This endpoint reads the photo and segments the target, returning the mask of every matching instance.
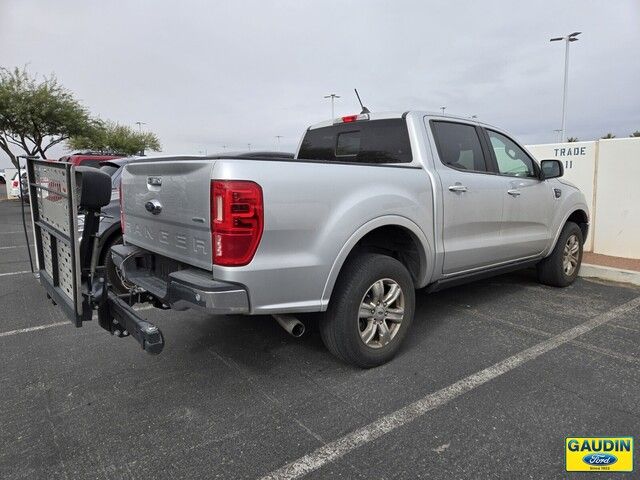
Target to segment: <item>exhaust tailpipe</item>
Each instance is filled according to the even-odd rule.
[[[305,325],[301,322],[295,317],[291,315],[273,315],[273,316],[283,329],[287,331],[291,335],[296,338],[300,337],[304,334],[305,330]]]

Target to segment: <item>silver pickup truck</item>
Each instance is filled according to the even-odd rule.
[[[585,198],[576,187],[562,179],[564,165],[556,160],[537,161],[503,130],[468,119],[411,111],[402,113],[350,115],[307,128],[295,157],[253,156],[159,157],[130,162],[123,170],[120,183],[121,221],[125,244],[112,247],[112,260],[133,288],[128,295],[114,293],[89,258],[93,247],[87,225],[95,231],[101,205],[109,199],[92,199],[99,183],[110,189],[110,178],[100,179],[95,172],[83,171],[81,182],[74,187],[71,179],[79,169],[53,172],[47,164],[31,161],[32,195],[40,195],[33,209],[42,284],[55,302],[60,302],[79,327],[97,308],[100,325],[117,336],[132,335],[149,353],[158,353],[165,343],[160,332],[130,307],[141,300],[161,308],[198,309],[215,314],[270,314],[294,336],[304,333],[304,313],[319,312],[319,330],[328,349],[342,360],[363,367],[373,367],[392,359],[408,332],[414,315],[415,289],[435,290],[535,264],[541,283],[561,287],[571,285],[578,273],[590,221]],[[73,239],[74,225],[64,225],[65,236],[58,233],[60,221],[54,222],[54,200],[69,197],[65,214],[78,206],[87,213],[82,244]],[[56,174],[64,188],[57,194],[47,181]],[[55,278],[66,280],[65,288],[56,287]],[[58,262],[61,251],[71,261]],[[56,264],[67,269],[56,274]]]
[[[218,314],[271,314],[292,333],[299,334],[304,328],[295,314],[323,311],[319,326],[325,345],[339,358],[362,367],[378,366],[392,358],[409,330],[414,312],[416,288],[430,291],[519,268],[536,265],[540,282],[560,287],[570,285],[577,276],[590,221],[583,193],[561,178],[564,166],[556,160],[537,161],[503,130],[471,120],[411,111],[403,113],[350,115],[307,128],[295,158],[168,157],[147,159],[125,166],[121,182],[122,220],[125,245],[113,248],[114,260],[129,281],[150,293],[163,305],[178,309],[195,308]]]

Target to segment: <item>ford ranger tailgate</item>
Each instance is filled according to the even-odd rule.
[[[212,270],[210,220],[210,176],[214,162],[210,159],[188,159],[167,158],[130,163],[123,171],[121,183],[121,200],[125,242],[200,268]]]

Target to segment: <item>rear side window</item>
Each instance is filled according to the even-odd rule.
[[[411,148],[405,119],[386,119],[384,120],[366,120],[350,123],[340,124],[308,130],[303,140],[298,157],[302,159],[367,163],[410,163],[412,159]]]
[[[471,171],[486,172],[487,168],[484,155],[476,128],[471,125],[462,124],[450,122],[432,122],[433,130],[436,141],[439,157],[444,164],[453,168],[465,171]]]

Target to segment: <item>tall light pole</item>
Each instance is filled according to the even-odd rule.
[[[282,137],[282,135],[276,135],[275,137],[277,141],[277,150],[280,151],[280,140]]]
[[[440,109],[442,110],[442,114],[444,117],[445,113],[446,106],[441,106]]]
[[[330,98],[331,100],[331,118],[332,120],[335,119],[334,103],[335,99],[340,98],[342,98],[340,96],[334,93],[332,93],[323,97],[326,98]]]
[[[561,141],[566,142],[566,111],[568,91],[568,78],[569,56],[569,47],[570,43],[578,40],[577,36],[581,34],[581,32],[575,32],[563,37],[555,37],[550,39],[551,42],[564,40],[566,44],[565,49],[565,65],[564,76],[563,99],[562,113],[561,136]]]

